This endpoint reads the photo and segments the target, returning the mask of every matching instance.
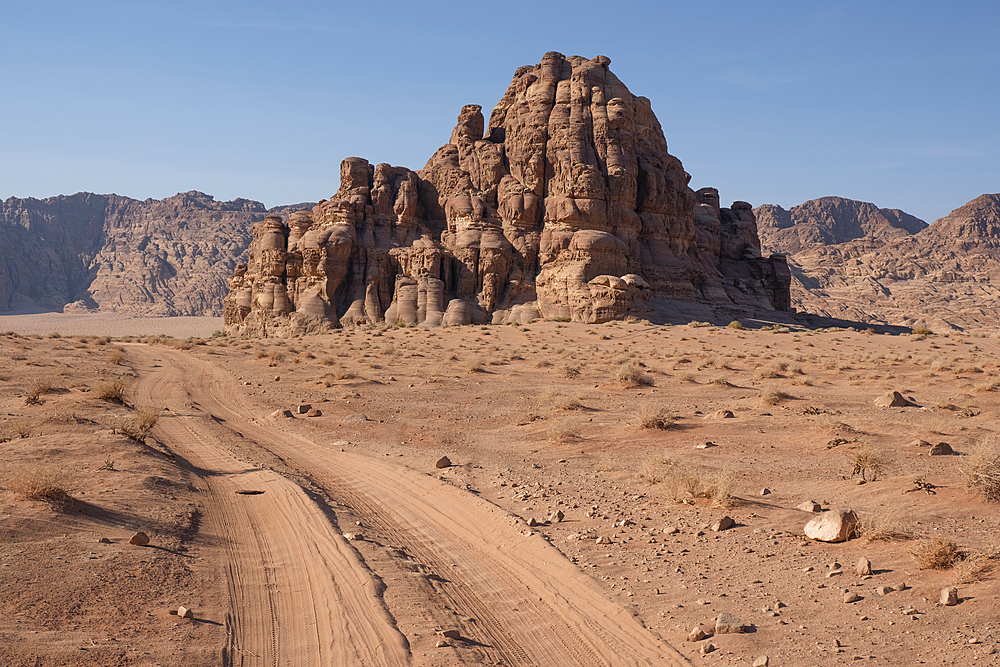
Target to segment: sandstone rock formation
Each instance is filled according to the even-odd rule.
[[[1000,299],[1000,194],[985,194],[915,233],[907,233],[918,227],[908,215],[898,214],[899,225],[864,225],[878,217],[873,214],[831,226],[821,224],[821,218],[804,216],[806,211],[825,210],[817,204],[834,198],[825,198],[793,208],[793,227],[778,229],[776,207],[758,208],[764,247],[788,249],[792,277],[792,304],[797,310],[835,318],[863,322],[909,326],[928,326],[935,330],[1000,327],[1000,311],[995,305]],[[807,245],[804,240],[832,234],[835,229],[865,230],[865,235],[837,243],[842,236],[834,236],[832,245],[820,239]],[[869,206],[857,202],[837,208],[842,211],[852,208],[862,213]],[[885,218],[891,218],[886,209],[873,209]],[[794,230],[804,224],[803,234]]]
[[[261,203],[242,199],[217,203],[211,196],[193,191],[164,199],[141,201],[120,196],[83,193],[40,200],[11,198],[0,203],[0,310],[25,309],[33,310],[96,309],[151,316],[184,315],[220,315],[230,275],[250,243],[252,224],[264,219],[268,212]],[[286,207],[272,212],[287,213]]]
[[[789,307],[789,276],[783,256],[762,257],[752,208],[743,201],[722,209],[715,189],[692,190],[680,161],[668,153],[666,141],[648,99],[633,95],[609,69],[610,60],[548,53],[538,65],[521,67],[487,122],[478,105],[464,106],[452,135],[419,172],[355,158],[343,160],[338,193],[308,211],[255,224],[248,262],[234,272],[225,306],[227,331],[254,335],[315,330],[361,322],[449,325],[490,322],[523,322],[539,317],[601,322],[633,315],[662,320],[692,304],[707,304],[736,316]]]

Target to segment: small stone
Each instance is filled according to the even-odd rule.
[[[880,596],[884,596],[891,592],[895,590],[892,586],[881,585],[875,588],[875,592]]]
[[[448,456],[443,456],[435,462],[435,468],[442,469],[447,468],[453,465]]]
[[[106,544],[110,544],[111,540],[107,537],[103,537],[98,540],[98,543]]]
[[[703,630],[700,626],[696,626],[690,631],[687,639],[691,642],[695,642],[703,640],[707,636]]]
[[[308,413],[312,406],[308,404],[300,404],[296,409],[296,414],[304,415]]]
[[[891,391],[875,400],[875,405],[882,407],[905,407],[913,405],[913,404],[905,398],[897,391]]]
[[[871,575],[872,571],[871,562],[865,557],[861,557],[858,561],[855,569],[856,573],[860,576],[864,576]]]
[[[826,512],[816,517],[807,523],[804,528],[805,536],[811,539],[826,542],[839,542],[847,540],[858,523],[858,518],[852,510],[842,509]]]
[[[130,538],[129,543],[133,545],[140,546],[145,546],[149,545],[150,541],[149,536],[144,532],[141,531],[137,532]]]
[[[306,412],[306,417],[318,417],[322,416],[322,411],[317,408],[312,408]]]
[[[281,379],[281,377],[276,375],[273,379],[274,382],[279,382]]]
[[[674,526],[669,526],[664,529],[664,533],[667,535],[674,535],[679,533],[680,532],[678,528]]]
[[[462,638],[460,631],[456,629],[449,629],[440,632],[440,634],[446,638],[453,639],[457,640]]]
[[[752,667],[768,667],[769,663],[769,657],[765,655],[766,656],[761,656],[755,659],[752,664]]]
[[[735,524],[734,520],[728,516],[724,516],[718,520],[711,526],[711,530],[715,532],[719,532],[725,530],[734,526]]]
[[[720,614],[716,620],[715,631],[715,635],[734,633],[743,633],[743,625],[740,619],[731,614],[725,612]]]
[[[795,508],[806,512],[813,513],[822,513],[822,506],[818,502],[811,500],[801,503]]]
[[[953,455],[956,454],[948,442],[939,442],[931,447],[929,454],[932,456]]]
[[[611,544],[611,539],[607,536],[603,535],[596,538],[596,544],[603,545]]]
[[[898,592],[907,590],[908,586],[905,582],[900,582],[893,587],[894,590]]]
[[[945,606],[953,606],[957,605],[959,600],[957,587],[952,586],[942,588],[939,600],[939,604]]]
[[[558,510],[551,514],[548,519],[550,523],[558,523],[563,521],[565,517],[564,513],[560,510]]]
[[[349,541],[362,541],[364,538],[361,533],[356,533],[346,532],[342,534],[344,538]]]
[[[771,494],[771,490],[765,487],[766,488],[762,488],[759,495],[761,496],[765,496]]]
[[[700,652],[702,655],[706,655],[714,651],[716,647],[711,643],[710,642],[703,644],[700,648]]]
[[[835,569],[828,572],[826,575],[827,578],[831,578],[831,577],[843,574],[843,570],[839,569]]]
[[[180,606],[176,613],[178,617],[185,618],[194,618],[193,610],[185,606]]]
[[[531,517],[526,522],[529,527],[536,527],[540,525],[538,521],[533,517]]]
[[[843,599],[844,603],[852,603],[860,600],[860,596],[856,592],[852,591],[846,591],[843,595]]]
[[[437,648],[441,648],[448,647],[449,643],[443,640],[438,640],[435,644],[436,649]]]

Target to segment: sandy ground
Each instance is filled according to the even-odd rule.
[[[997,664],[998,654],[997,506],[965,488],[973,452],[995,434],[1000,384],[997,341],[972,335],[890,336],[847,330],[744,331],[715,327],[536,323],[527,326],[354,330],[288,340],[182,340],[3,335],[0,503],[0,665],[479,665],[749,664],[765,655],[772,665],[892,664]],[[839,544],[806,540],[802,529],[812,515],[795,507],[809,499],[829,509],[852,508],[862,520],[861,536]],[[942,570],[916,557],[933,538],[954,545],[965,558]],[[724,612],[740,618],[743,633],[714,635],[715,619]],[[129,424],[154,409],[160,416],[142,444]],[[874,400],[893,389],[911,400],[906,407],[878,407]],[[916,440],[950,443],[959,456],[932,456]],[[942,587],[957,585],[959,605],[937,605]],[[124,387],[124,404],[100,398],[116,380]],[[150,533],[150,547],[127,544],[136,529]],[[872,575],[855,573],[862,555],[872,561]],[[695,625],[710,635],[700,642],[686,640]],[[193,620],[174,615],[179,604],[194,608]],[[727,515],[734,527],[714,532],[712,524]],[[865,462],[865,484],[853,468]],[[444,454],[454,465],[435,468]],[[861,598],[845,604],[845,590]],[[315,416],[296,413],[307,403]]]
[[[0,315],[0,331],[17,333],[23,335],[47,335],[54,332],[66,336],[113,336],[117,337],[163,335],[176,338],[199,337],[208,337],[223,328],[223,319],[219,317],[186,317],[140,318],[111,313],[64,314],[60,313],[39,313],[35,314]]]

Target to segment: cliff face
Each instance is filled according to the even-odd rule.
[[[195,191],[160,200],[140,201],[116,195],[77,194],[43,199],[9,199],[0,203],[0,310],[31,308],[61,310],[69,306],[142,315],[220,315],[228,286],[227,281],[250,242],[252,225],[264,219],[268,212],[261,203],[245,200],[217,203],[212,197]]]
[[[816,314],[855,321],[908,326],[925,325],[935,329],[961,329],[1000,326],[1000,311],[994,306],[1000,299],[1000,194],[983,194],[928,226],[884,224],[873,225],[865,234],[839,243],[817,240],[803,244],[788,257],[793,277],[791,290],[792,302],[797,309]],[[806,238],[812,229],[830,229],[821,216],[809,217],[805,212],[828,209],[819,203],[833,198],[825,198],[791,208],[796,227],[802,225],[806,233],[792,237],[796,240]],[[861,228],[875,217],[860,216],[854,220],[842,220],[841,228]],[[781,237],[762,231],[762,237],[774,246],[783,247]],[[854,201],[856,212],[869,207],[883,215],[887,210]],[[777,218],[772,212],[758,209],[762,223]],[[917,219],[901,214],[898,220]]]
[[[568,317],[576,321],[600,322],[632,315],[662,319],[683,303],[701,303],[739,315],[789,307],[789,275],[783,257],[762,258],[753,210],[743,201],[723,209],[713,188],[692,192],[680,161],[668,153],[666,141],[648,99],[633,95],[608,68],[611,61],[548,53],[539,65],[521,67],[487,122],[478,105],[464,106],[450,139],[418,172],[350,157],[341,164],[341,187],[333,198],[287,218],[271,217],[254,227],[247,265],[236,268],[225,305],[226,328],[235,333],[265,334],[326,328],[352,322],[422,323],[427,325],[525,321],[538,317]]]

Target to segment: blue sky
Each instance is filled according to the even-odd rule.
[[[833,194],[901,209],[931,222],[982,193],[1000,191],[1000,8],[993,2],[794,2],[508,2],[493,4],[426,2],[204,2],[138,0],[73,2],[36,1],[6,5],[0,25],[0,198],[50,196],[85,191],[157,198],[197,189],[221,199],[252,198],[271,206],[328,197],[338,188],[340,159],[354,155],[417,169],[447,140],[463,103],[481,104],[487,116],[520,65],[537,63],[546,51],[612,58],[611,68],[634,93],[650,98],[673,154],[681,159],[695,187],[717,186],[724,202],[777,203],[787,208],[812,198]]]

